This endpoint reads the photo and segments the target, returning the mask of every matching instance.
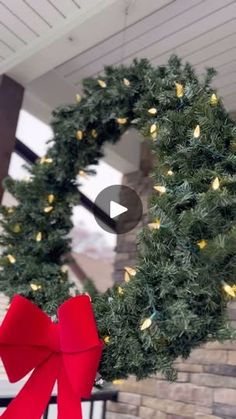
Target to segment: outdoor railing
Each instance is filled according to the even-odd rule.
[[[92,394],[90,399],[83,399],[82,403],[88,403],[89,405],[89,419],[106,419],[107,403],[109,401],[111,401],[116,402],[118,397],[118,392],[114,390],[100,390],[98,391],[97,391]],[[12,396],[5,396],[7,395],[1,396],[0,394],[0,408],[6,408],[14,397]],[[57,402],[57,398],[56,396],[52,396],[49,403],[47,408],[44,414],[43,419],[49,419],[49,412],[50,406],[55,405]],[[100,418],[97,418],[96,414],[95,403],[97,402],[102,402],[102,410],[100,410]],[[75,419],[77,418],[72,418]]]

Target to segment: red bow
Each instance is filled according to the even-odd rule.
[[[72,298],[62,304],[58,311],[58,324],[53,323],[49,317],[31,302],[17,294],[13,299],[0,330],[0,353],[10,382],[15,382],[21,379],[33,369],[33,373],[15,399],[11,402],[6,411],[2,414],[1,418],[8,419],[22,418],[27,419],[40,419],[48,404],[55,382],[58,382],[58,419],[82,419],[81,406],[81,398],[89,398],[90,396],[100,359],[103,345],[98,336],[94,317],[89,297],[84,295]]]

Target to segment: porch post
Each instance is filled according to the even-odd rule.
[[[24,92],[24,88],[18,83],[6,75],[2,75],[0,78],[0,202],[2,199],[3,193],[2,180],[7,176],[11,155],[14,150],[15,146],[15,136],[19,114],[21,108],[23,97]]]

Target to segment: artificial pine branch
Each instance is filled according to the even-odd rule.
[[[77,195],[77,174],[89,165],[98,163],[103,154],[103,145],[106,141],[115,143],[130,126],[136,127],[150,144],[154,155],[158,157],[158,164],[152,175],[156,187],[151,198],[149,214],[150,221],[139,238],[140,257],[136,272],[128,281],[94,298],[94,308],[100,335],[104,340],[105,346],[100,371],[104,378],[110,380],[134,374],[140,379],[161,370],[170,380],[177,376],[172,364],[178,356],[187,357],[193,348],[210,340],[232,338],[233,332],[229,327],[227,315],[227,302],[235,294],[236,252],[236,203],[235,148],[236,128],[210,84],[214,71],[208,70],[203,80],[199,80],[190,64],[183,65],[178,57],[172,57],[166,67],[153,68],[147,60],[136,61],[129,67],[107,67],[102,77],[84,80],[84,96],[77,98],[77,103],[57,109],[53,114],[54,141],[46,156],[29,169],[31,178],[29,182],[6,180],[5,187],[19,201],[15,208],[1,207],[3,232],[1,239],[3,250],[1,258],[0,289],[11,296],[17,292],[32,300],[50,314],[55,313],[56,307],[69,296],[69,286],[62,258],[70,249],[71,245],[68,234],[72,226],[70,219]]]

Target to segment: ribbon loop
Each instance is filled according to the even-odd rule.
[[[90,396],[101,356],[103,344],[98,337],[95,321],[89,297],[83,295],[72,298],[65,302],[58,310],[59,324],[54,324],[48,316],[32,303],[23,297],[19,296],[14,297],[0,329],[0,354],[10,381],[14,382],[22,378],[32,370],[34,370],[31,376],[22,389],[6,410],[1,417],[5,419],[15,419],[20,416],[26,419],[40,419],[48,403],[54,384],[58,380],[58,419],[82,419],[81,406],[81,398]]]

